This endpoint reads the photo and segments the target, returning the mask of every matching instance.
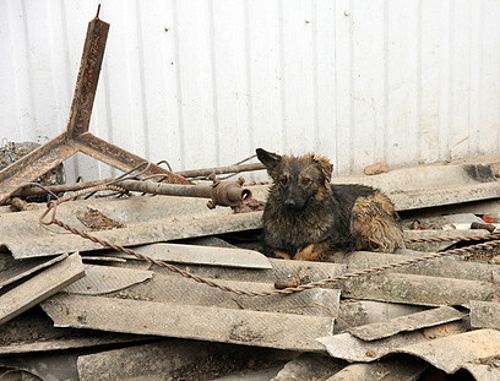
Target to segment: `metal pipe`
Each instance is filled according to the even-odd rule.
[[[170,184],[160,183],[148,180],[144,181],[132,180],[125,180],[117,182],[116,185],[130,191],[144,192],[146,193],[175,196],[194,197],[207,198],[211,199],[207,205],[211,208],[218,206],[235,206],[252,196],[251,191],[241,187],[242,182],[241,179],[236,182],[226,181],[216,182],[212,185],[194,185]]]
[[[189,177],[208,176],[212,174],[217,174],[236,173],[266,169],[262,163],[251,163],[253,164],[234,165],[230,166],[199,169],[179,171],[175,172],[175,174],[185,177]]]

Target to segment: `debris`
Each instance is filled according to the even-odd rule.
[[[500,303],[496,302],[471,300],[469,304],[470,306],[470,323],[473,328],[489,328],[500,329]]]
[[[347,332],[360,339],[366,341],[373,341],[392,336],[400,332],[414,331],[420,329],[432,326],[443,324],[462,319],[466,315],[451,307],[444,306],[437,308],[428,310],[378,323],[373,323],[368,325],[350,328]]]
[[[457,305],[466,303],[470,300],[488,300],[492,295],[500,290],[499,285],[495,285],[490,282],[476,281],[460,279],[442,278],[410,274],[394,273],[379,273],[381,274],[354,278],[340,283],[344,297],[385,301],[396,303],[406,303],[426,306]]]
[[[159,196],[154,198],[148,197],[132,197],[128,199],[98,199],[75,201],[63,204],[58,207],[58,215],[63,220],[74,226],[83,226],[76,217],[76,211],[88,207],[98,210],[109,218],[118,222],[124,227],[92,233],[98,237],[123,245],[131,246],[171,240],[204,236],[255,229],[261,227],[260,212],[252,213],[233,214],[230,210],[224,209],[209,210],[202,199]],[[52,228],[48,229],[39,223],[40,211],[9,214],[9,219],[0,219],[0,245],[5,245],[16,259],[56,255],[73,251],[104,250],[103,246],[75,235],[64,232],[60,229]]]
[[[0,254],[0,289],[23,278],[63,260],[69,256],[65,254],[49,259],[44,258],[40,259],[29,259],[21,262],[13,260],[10,255],[2,253],[4,254]]]
[[[378,162],[374,164],[368,166],[364,169],[364,173],[367,175],[376,175],[388,172],[388,168],[386,163],[382,161],[383,162]]]
[[[337,372],[345,366],[344,362],[317,354],[304,354],[287,363],[283,368],[271,381],[284,381],[295,380],[308,381],[325,380],[328,376]]]
[[[375,363],[356,363],[347,366],[326,380],[327,381],[350,381],[354,380],[361,381],[388,381],[392,380],[403,381],[411,381],[415,380],[428,368],[428,364],[418,359],[399,356],[389,359],[384,359]]]
[[[483,229],[488,231],[491,233],[493,233],[494,232],[496,228],[494,225],[490,224],[473,222],[470,227],[472,229]]]
[[[87,207],[86,209],[77,211],[76,214],[77,219],[85,226],[90,229],[95,230],[107,230],[124,227],[122,224],[108,217],[104,214],[98,210],[93,208]]]
[[[56,327],[69,327],[101,330],[105,331],[197,339],[212,341],[304,351],[319,352],[324,351],[323,346],[317,342],[316,338],[328,335],[332,332],[334,320],[326,317],[306,316],[209,307],[204,307],[180,304],[151,302],[81,295],[63,295],[59,294],[42,303],[42,307],[55,323]],[[161,324],[156,320],[161,316]],[[288,327],[293,327],[293,331],[289,331]]]
[[[153,272],[149,271],[145,271],[133,270],[125,268],[109,268],[102,266],[85,265],[85,277],[71,284],[62,291],[68,293],[90,295],[97,295],[110,293],[125,289],[135,284],[143,282],[153,277]]]
[[[271,269],[272,267],[268,259],[262,254],[256,251],[237,248],[231,248],[211,247],[194,245],[174,244],[158,243],[143,246],[135,247],[134,250],[153,259],[176,263],[184,263],[204,265],[247,268],[266,269]],[[118,256],[129,259],[136,259],[136,257],[121,252]]]
[[[0,296],[0,325],[6,322],[30,308],[53,295],[63,288],[85,275],[81,257],[77,254],[73,254],[60,262],[55,264],[37,275]]]
[[[81,381],[92,381],[97,379],[107,381],[130,379],[165,380],[182,380],[189,381],[214,379],[217,377],[229,375],[236,370],[272,366],[277,363],[280,370],[284,359],[289,359],[294,355],[285,353],[242,346],[194,341],[169,339],[154,343],[79,356],[78,361],[78,374]]]
[[[397,349],[395,352],[406,353],[416,356],[428,362],[436,367],[450,374],[454,373],[467,364],[476,363],[482,359],[489,358],[496,356],[500,353],[500,331],[488,329],[482,329],[450,336],[446,337],[437,338],[431,341],[423,342]]]
[[[405,350],[410,347],[419,343],[433,343],[440,337],[447,336],[454,337],[460,333],[466,332],[466,328],[464,324],[460,323],[450,323],[430,330],[426,328],[422,331],[408,332],[387,338],[370,342],[363,341],[355,337],[348,333],[343,333],[328,337],[319,338],[318,341],[324,345],[331,356],[338,359],[342,359],[351,362],[372,362],[392,353],[406,353]],[[432,340],[426,336],[425,331],[432,332]],[[463,347],[454,347],[457,351]]]

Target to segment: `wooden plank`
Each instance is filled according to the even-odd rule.
[[[75,253],[63,261],[58,263],[15,288],[0,296],[0,325],[6,322],[51,296],[68,285],[81,278],[85,275],[84,269],[80,255]]]

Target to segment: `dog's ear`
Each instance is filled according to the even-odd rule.
[[[281,160],[282,158],[280,155],[266,151],[262,148],[258,148],[256,149],[257,157],[264,165],[268,171],[268,172],[272,171]]]
[[[318,165],[322,173],[327,181],[330,182],[332,177],[333,166],[327,158],[314,154],[312,156],[313,161]]]

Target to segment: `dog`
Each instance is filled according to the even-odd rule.
[[[256,151],[258,159],[263,163],[273,181],[263,215],[263,242],[266,255],[288,259],[312,261],[323,260],[331,253],[342,250],[347,253],[356,250],[393,252],[402,245],[402,230],[398,223],[398,216],[391,201],[377,189],[363,185],[330,185],[333,166],[325,157],[314,154],[308,154],[300,157],[290,156],[281,156],[258,147]]]

